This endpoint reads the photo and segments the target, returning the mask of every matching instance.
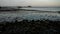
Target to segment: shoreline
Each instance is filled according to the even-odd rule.
[[[1,19],[0,20],[4,22],[0,22],[0,34],[24,34],[27,33],[28,34],[31,33],[31,34],[35,34],[35,33],[38,34],[39,33],[39,34],[45,34],[47,33],[50,34],[51,33],[51,34],[56,34],[56,33],[59,34],[60,31],[60,28],[59,27],[60,27],[60,22],[59,19],[60,17],[59,17],[60,15],[59,14],[56,14],[57,12],[52,12],[52,11],[25,10],[25,9],[19,9],[19,10],[16,10],[16,9],[12,11],[12,10],[7,10],[7,11],[4,10],[0,12],[0,17]],[[50,19],[52,19],[51,17],[56,18],[57,17],[58,20],[57,21],[52,21],[52,20],[47,19],[45,20],[43,19],[43,20],[39,20],[39,18],[38,17],[41,17],[42,15],[40,15],[40,13],[44,13],[47,12],[49,14],[49,13],[52,13],[53,14],[47,15],[47,14],[45,16],[47,16],[45,17],[46,18],[46,17],[50,17]],[[38,20],[27,20],[27,19],[22,19],[22,18],[27,18],[28,17],[28,19],[29,19],[29,18],[32,19],[33,17],[36,17]],[[27,13],[20,15],[20,13],[24,13],[25,11],[27,11]],[[28,11],[32,11],[33,12],[33,15],[29,12]],[[21,18],[22,20],[19,19],[19,17],[21,17],[22,16],[22,18]],[[37,13],[37,11],[38,11],[39,15],[38,14],[34,14]],[[3,12],[9,12],[9,13],[3,13]],[[30,15],[32,18],[30,18]],[[24,12],[22,12],[23,10]],[[35,13],[33,11],[35,11]],[[35,15],[37,15],[37,16],[35,16]],[[5,19],[7,20],[5,21]],[[44,18],[44,15],[43,15]],[[20,11],[20,13],[19,12]],[[12,12],[14,12],[12,13]],[[25,14],[27,14],[25,15]],[[50,17],[50,16],[52,16]],[[60,12],[60,11],[59,11]],[[2,12],[2,13],[1,13]],[[11,13],[10,13],[11,12]],[[15,13],[14,13],[15,12]],[[40,13],[39,13],[40,12]],[[14,14],[13,14],[14,13]],[[27,13],[28,13],[28,14]],[[30,14],[29,14],[30,13]],[[54,14],[53,13],[54,13]],[[23,15],[23,16],[22,15]],[[34,16],[33,16],[34,15]],[[59,16],[58,16],[59,15]],[[54,19],[55,20],[55,19]],[[11,21],[10,21],[11,20]]]

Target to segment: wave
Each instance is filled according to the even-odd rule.
[[[54,21],[60,21],[60,14],[56,13],[31,13],[33,12],[29,13],[31,12],[27,13],[29,12],[25,13],[26,12],[19,14],[21,13],[13,13],[15,14],[9,13],[11,14],[8,13],[4,14],[0,14],[0,23],[3,22],[15,22],[15,20],[20,21],[25,20],[23,19],[30,20],[48,20],[46,19]]]

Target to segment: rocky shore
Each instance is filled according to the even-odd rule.
[[[34,21],[34,20],[29,21],[27,20],[23,20],[19,22],[16,20],[15,23],[10,22],[12,23],[6,22],[6,24],[0,24],[0,34],[59,34],[60,30],[60,21],[56,21],[44,20],[38,20]]]

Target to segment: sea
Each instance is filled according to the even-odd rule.
[[[60,7],[40,7],[36,8],[38,7],[34,8],[33,7],[31,8],[21,8],[24,9],[33,10],[37,10],[48,11],[60,11]]]
[[[46,19],[54,21],[60,21],[60,13],[56,12],[59,11],[60,11],[60,8],[20,8],[20,9],[33,10],[40,10],[40,11],[21,11],[23,10],[17,11],[1,11],[0,14],[0,23],[11,22],[15,22],[15,20],[19,21],[26,20],[30,20],[28,21],[33,20],[48,20]],[[53,11],[51,12],[40,12],[42,10],[43,11]]]

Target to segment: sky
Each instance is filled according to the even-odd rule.
[[[0,6],[30,6],[28,5],[35,6],[60,6],[60,0],[0,0]]]

